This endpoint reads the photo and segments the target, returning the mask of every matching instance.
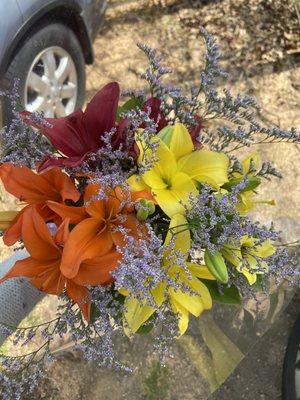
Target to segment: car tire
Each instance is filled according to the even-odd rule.
[[[292,329],[289,339],[287,347],[283,366],[282,389],[282,400],[300,400],[300,315],[299,315]]]
[[[2,80],[4,88],[9,91],[12,89],[15,80],[18,79],[18,86],[20,109],[25,108],[25,87],[30,69],[35,59],[46,49],[57,47],[70,56],[76,71],[77,85],[76,83],[77,90],[76,101],[74,98],[74,109],[81,107],[84,101],[85,91],[85,61],[83,55],[81,46],[74,32],[69,28],[61,23],[52,23],[52,24],[41,26],[38,28],[20,44]],[[3,125],[9,124],[13,116],[9,99],[3,99],[2,104],[2,117]]]

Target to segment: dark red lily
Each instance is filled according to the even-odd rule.
[[[157,123],[157,132],[158,132],[168,125],[168,123],[165,117],[160,108],[161,106],[161,102],[159,99],[155,98],[151,97],[153,98],[150,98],[144,103],[142,107],[142,111],[147,112],[148,112],[150,108],[150,113],[149,115],[150,119],[151,119]],[[141,128],[145,128],[144,124]]]
[[[149,98],[142,106],[142,111],[149,113],[149,118],[157,123],[157,133],[167,125],[167,121],[160,109],[161,101],[156,98]],[[112,139],[112,149],[118,149],[122,144],[126,149],[127,141],[126,134],[127,128],[130,128],[131,123],[129,118],[122,118],[118,125],[116,133]],[[138,147],[133,142],[128,150],[129,155],[135,159],[138,157],[139,152]],[[147,126],[143,123],[140,128],[144,128]]]
[[[191,138],[193,142],[194,146],[195,149],[199,149],[203,147],[202,143],[198,140],[200,132],[202,128],[202,122],[200,117],[196,115],[194,117],[196,124],[196,125],[191,128],[190,131]]]
[[[142,110],[146,112],[150,109],[149,117],[157,123],[157,133],[169,124],[168,123],[165,116],[161,110],[161,101],[156,98],[150,98],[142,105]],[[195,124],[190,130],[190,134],[194,145],[196,149],[202,148],[202,144],[197,140],[199,136],[202,127],[201,120],[200,116],[195,115]],[[140,127],[145,128],[145,123]]]
[[[88,104],[84,112],[79,109],[68,116],[63,118],[50,118],[46,119],[49,125],[36,122],[29,112],[22,113],[25,122],[37,128],[49,139],[52,144],[62,155],[60,158],[48,157],[39,165],[39,171],[53,166],[66,167],[74,167],[80,165],[89,153],[96,151],[104,146],[103,138],[106,132],[110,131],[116,127],[116,118],[117,110],[120,94],[120,89],[118,83],[112,82],[103,87],[92,99]]]

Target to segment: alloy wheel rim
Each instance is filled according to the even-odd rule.
[[[30,112],[39,112],[48,118],[54,117],[58,118],[68,115],[74,111],[77,99],[77,89],[78,79],[75,65],[69,53],[62,48],[57,46],[53,46],[43,50],[36,57],[32,63],[25,83],[25,109]]]

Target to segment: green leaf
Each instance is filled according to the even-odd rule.
[[[150,322],[153,321],[154,321],[156,317],[156,314],[154,314],[141,326],[140,327],[136,332],[138,334],[142,334],[140,335],[147,334],[154,328],[154,324]]]
[[[121,114],[129,111],[136,108],[141,108],[143,104],[143,102],[141,98],[137,97],[132,97],[134,98],[131,98],[121,106],[118,107],[116,119],[117,119],[117,122],[119,122],[121,118]]]
[[[152,324],[145,324],[141,326],[136,332],[138,334],[142,334],[140,335],[147,334],[153,329],[154,325]]]
[[[261,183],[261,179],[259,177],[251,175],[248,175],[248,179],[246,187],[240,192],[244,192],[256,189],[260,184]],[[233,187],[234,187],[240,183],[243,179],[245,177],[241,177],[239,178],[235,178],[231,179],[223,185],[223,188],[229,191],[231,191]]]
[[[228,281],[228,274],[227,267],[226,265],[223,257],[219,251],[214,251],[216,252],[212,253],[207,249],[206,249],[204,254],[204,258],[205,264],[213,276],[218,280],[223,283],[227,283]]]
[[[98,307],[93,303],[91,305],[91,323],[94,323],[100,316],[100,311]]]
[[[208,280],[201,280],[207,287],[210,293],[213,300],[218,301],[224,304],[238,305],[241,304],[241,298],[238,289],[234,286],[227,287],[222,285],[221,288],[222,293],[220,293],[218,285],[216,281]]]

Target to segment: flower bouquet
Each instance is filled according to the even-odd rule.
[[[217,89],[217,79],[227,76],[219,65],[219,52],[214,38],[202,29],[207,48],[205,65],[200,75],[199,85],[186,95],[178,88],[164,83],[163,77],[171,71],[163,66],[156,51],[145,45],[137,45],[149,59],[149,67],[142,76],[149,86],[150,95],[132,90],[124,94],[129,99],[120,106],[120,88],[117,82],[108,83],[91,100],[84,111],[78,110],[66,117],[46,119],[40,115],[17,111],[16,93],[9,94],[14,108],[15,120],[3,131],[3,150],[0,169],[0,177],[6,190],[21,202],[22,210],[1,212],[1,224],[4,242],[8,247],[21,242],[29,256],[16,262],[0,282],[17,277],[26,277],[40,291],[61,297],[56,318],[35,327],[21,327],[15,333],[16,343],[25,344],[39,335],[44,339],[36,351],[16,357],[5,356],[1,375],[6,397],[20,398],[25,389],[33,390],[36,378],[42,374],[41,363],[51,357],[51,343],[56,336],[70,336],[84,351],[85,356],[107,365],[126,369],[113,352],[113,334],[118,333],[130,337],[151,331],[157,338],[160,350],[172,339],[178,338],[186,332],[191,316],[199,317],[217,301],[238,305],[242,298],[252,296],[259,290],[267,291],[269,281],[293,280],[298,273],[285,248],[277,245],[278,233],[251,220],[248,214],[258,204],[274,205],[273,199],[260,199],[259,190],[271,177],[281,178],[280,174],[269,162],[261,160],[257,151],[250,151],[240,158],[238,150],[260,143],[299,142],[300,138],[293,129],[285,131],[277,127],[266,127],[255,119],[257,103],[249,96],[233,95],[226,89],[221,95]],[[3,330],[12,328],[2,324]]]

